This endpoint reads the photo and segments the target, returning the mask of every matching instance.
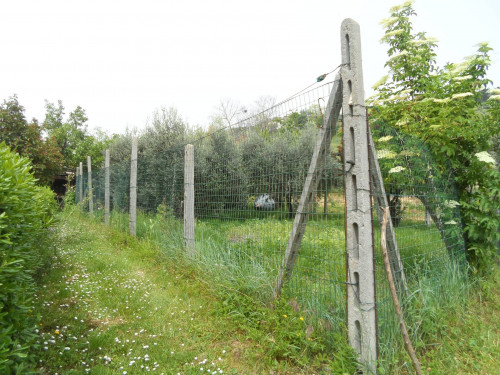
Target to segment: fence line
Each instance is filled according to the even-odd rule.
[[[382,122],[368,124],[364,100],[358,25],[349,20],[342,24],[342,61],[340,73],[335,79],[299,93],[269,108],[259,111],[234,125],[214,127],[204,132],[187,130],[173,115],[151,125],[140,138],[125,139],[107,154],[105,167],[91,180],[90,163],[86,187],[81,162],[77,177],[77,201],[82,202],[85,195],[96,202],[96,216],[104,209],[110,223],[126,229],[128,220],[131,234],[153,238],[175,257],[181,255],[179,248],[186,249],[189,258],[226,284],[267,302],[278,296],[306,315],[313,329],[322,334],[333,349],[336,337],[348,331],[350,344],[357,350],[366,373],[376,373],[378,352],[380,366],[393,363],[396,343],[401,342],[396,314],[391,303],[380,246],[382,213],[389,206],[390,219],[385,232],[391,265],[410,332],[418,338],[422,319],[431,319],[433,309],[443,308],[442,301],[452,301],[451,286],[466,275],[465,253],[457,195],[451,172],[434,162],[426,146],[411,136]]]

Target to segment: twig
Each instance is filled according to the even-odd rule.
[[[384,210],[383,220],[381,230],[381,245],[386,273],[390,288],[391,294],[396,312],[399,322],[400,328],[404,341],[406,350],[412,360],[413,366],[417,375],[423,375],[422,370],[409,336],[407,330],[403,315],[396,290],[388,256],[386,240],[386,230],[389,214],[389,207],[385,207]]]

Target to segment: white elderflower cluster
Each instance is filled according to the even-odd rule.
[[[475,154],[475,155],[478,159],[480,161],[490,164],[495,165],[496,163],[495,159],[486,151],[481,152]]]
[[[391,169],[390,169],[388,173],[392,174],[393,173],[398,173],[403,171],[407,169],[406,168],[401,166],[397,166],[395,167]]]

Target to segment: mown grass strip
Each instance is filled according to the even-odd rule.
[[[271,373],[278,374],[351,373],[355,366],[349,348],[339,348],[338,353],[326,354],[320,340],[313,336],[306,340],[305,333],[307,325],[302,316],[287,304],[270,309],[260,305],[246,296],[227,290],[218,290],[199,274],[200,270],[182,261],[169,258],[150,241],[136,239],[91,220],[75,210],[61,215],[60,224],[54,234],[58,247],[58,256],[38,296],[38,310],[42,317],[40,332],[39,369],[42,374],[137,374],[151,371],[160,374],[254,374]]]

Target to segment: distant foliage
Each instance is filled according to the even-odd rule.
[[[45,185],[50,183],[55,175],[61,172],[63,167],[63,157],[55,139],[51,137],[43,137],[44,128],[34,119],[30,122],[27,121],[24,114],[25,110],[15,95],[0,103],[0,142],[4,142],[13,150],[31,160],[34,174],[41,184]]]
[[[35,280],[38,275],[50,262],[49,245],[47,241],[47,229],[52,222],[54,213],[57,208],[53,193],[48,188],[36,186],[36,180],[30,171],[31,165],[28,159],[20,156],[9,149],[5,143],[0,143],[0,370],[0,374],[25,373],[34,366],[33,359],[28,357],[29,348],[34,345],[36,324],[38,320],[36,314],[32,309],[32,302],[35,289]]]
[[[138,150],[138,208],[144,211],[155,212],[160,205],[176,216],[181,218],[183,211],[184,145],[193,142],[195,150],[195,216],[223,217],[240,212],[254,213],[254,200],[260,195],[265,194],[275,201],[274,209],[286,211],[292,218],[297,206],[311,159],[317,132],[322,120],[322,114],[315,108],[291,113],[283,117],[271,117],[267,112],[251,117],[249,122],[228,126],[219,118],[215,119],[208,130],[190,129],[174,108],[157,110],[143,132],[139,135]],[[112,208],[127,211],[128,204],[131,134],[115,137],[110,144],[111,162],[111,190]],[[335,177],[341,169],[340,161],[334,156],[333,151],[325,156],[325,173],[320,183],[334,186]]]
[[[46,113],[44,123],[44,128],[52,139],[54,139],[63,157],[63,165],[66,170],[74,171],[78,165],[80,161],[87,161],[87,156],[91,156],[92,164],[94,168],[101,165],[104,160],[103,152],[106,148],[110,141],[109,135],[99,130],[89,133],[87,124],[88,118],[85,111],[82,107],[78,106],[64,118],[65,112],[65,107],[60,99],[57,104],[46,101]]]

